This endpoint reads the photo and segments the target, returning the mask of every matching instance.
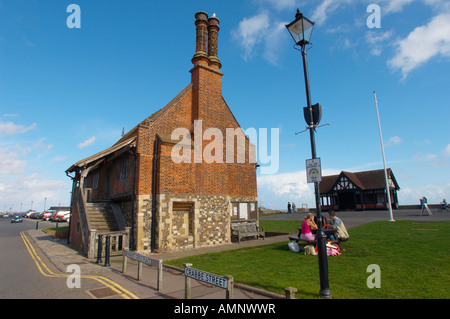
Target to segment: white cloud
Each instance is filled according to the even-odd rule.
[[[393,13],[402,11],[404,7],[416,0],[387,0],[386,2],[385,0],[386,6],[383,7],[383,11],[382,12],[387,14],[388,13]]]
[[[53,148],[53,144],[44,144],[44,141],[48,139],[46,138],[41,138],[38,142],[33,145],[33,149],[34,148],[38,150],[51,150]]]
[[[414,157],[415,160],[420,161],[428,161],[437,159],[437,154],[427,153],[417,153]]]
[[[395,145],[397,145],[403,142],[403,140],[398,136],[393,136],[395,137],[391,137],[386,144],[386,146]]]
[[[381,3],[382,9],[382,14],[386,14],[397,13],[402,12],[405,7],[414,2],[417,2],[417,0],[382,0]],[[446,0],[421,0],[422,3],[438,11],[442,12],[450,9],[450,3]]]
[[[85,141],[78,144],[78,148],[81,149],[91,145],[96,141],[96,137],[94,136],[90,138]]]
[[[286,22],[274,21],[266,10],[250,18],[244,18],[239,24],[238,28],[231,32],[233,39],[238,42],[243,51],[242,57],[247,61],[254,56],[256,51],[261,52],[262,57],[272,64],[276,65],[278,60],[278,54],[282,39],[283,32],[287,32],[285,29]]]
[[[353,2],[353,0],[323,0],[321,4],[313,11],[311,18],[311,20],[317,23],[318,24],[322,24],[327,20],[329,16],[333,13],[340,7],[343,5]]]
[[[366,41],[369,45],[370,53],[375,56],[379,56],[382,52],[383,48],[383,46],[387,41],[387,40],[391,38],[393,34],[392,30],[384,32],[381,32],[377,30],[373,31],[371,30],[366,33]]]
[[[25,133],[31,130],[36,129],[37,125],[38,124],[34,123],[27,127],[27,126],[15,124],[12,122],[7,121],[9,122],[0,122],[0,136],[12,135]]]
[[[429,204],[436,204],[441,202],[443,198],[448,198],[448,194],[450,193],[450,184],[429,184],[425,185],[419,185],[411,187],[410,186],[402,187],[398,193],[398,197],[400,205],[413,204],[419,204],[419,199],[425,196]]]
[[[59,205],[68,206],[70,202],[70,197],[71,183],[67,181],[45,179],[37,174],[32,174],[34,175],[25,176],[5,182],[3,179],[0,183],[0,206],[2,210],[5,205],[9,208],[12,202],[15,210],[20,210],[20,203],[24,203],[22,208],[24,211],[30,208],[31,202],[33,200],[33,208],[42,211],[44,203],[44,199],[47,198],[46,203],[46,208]]]
[[[449,157],[450,157],[450,144],[449,144],[444,148],[443,152],[444,156]]]
[[[282,22],[278,22],[273,25],[269,29],[265,38],[265,49],[263,55],[266,60],[273,64],[277,64],[278,60],[278,56],[279,48],[282,44],[280,34],[283,32],[287,32],[285,28],[286,23]]]
[[[267,3],[269,4],[274,8],[279,11],[287,9],[290,9],[295,8],[296,4],[296,0],[257,0],[254,2],[260,2],[258,3],[263,4]]]
[[[243,58],[246,60],[252,57],[255,46],[263,40],[264,36],[269,28],[269,17],[267,12],[261,12],[261,13],[252,17],[248,18],[244,18],[239,24],[238,28],[232,31],[232,35],[233,39],[237,41],[244,50]]]
[[[285,208],[288,201],[297,203],[297,207],[301,207],[301,204],[308,204],[308,207],[315,207],[315,198],[312,184],[308,184],[306,180],[306,170],[293,172],[258,176],[258,196],[259,198],[267,208]],[[322,176],[338,174],[341,171],[330,169],[322,171]]]
[[[58,156],[56,156],[50,160],[53,162],[60,162],[68,158],[68,156],[56,155]]]
[[[399,40],[396,44],[397,48],[397,52],[395,56],[388,61],[388,65],[395,70],[400,70],[404,79],[413,70],[429,61],[432,58],[437,56],[450,57],[450,14],[441,14],[436,16],[426,25],[418,27],[411,32],[407,38]]]
[[[0,175],[17,175],[21,174],[25,171],[26,165],[26,161],[20,160],[16,158],[20,155],[18,153],[13,151],[13,152],[9,151],[6,149],[0,149]]]

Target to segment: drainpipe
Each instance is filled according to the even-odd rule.
[[[137,165],[137,154],[129,149],[129,153],[131,153],[133,157],[133,181],[132,196],[131,217],[131,228],[129,246],[131,246],[132,250],[136,250],[135,239],[135,208],[136,188],[136,181],[137,171],[136,173]],[[127,247],[128,249],[131,247]]]
[[[72,186],[71,197],[70,206],[69,223],[68,236],[67,240],[67,244],[70,244],[70,232],[72,220],[71,212],[72,212],[73,199],[74,191],[76,183],[76,177],[77,175],[75,171],[75,176],[73,177],[69,175],[69,171],[65,171],[66,175],[72,180]]]
[[[156,187],[157,189],[158,166],[159,155],[160,139],[156,134],[156,137],[154,143],[153,165],[152,178],[152,206],[151,229],[151,252],[154,252],[155,248],[156,234],[156,222],[157,202],[157,197],[156,199],[157,194]]]

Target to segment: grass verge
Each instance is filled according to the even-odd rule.
[[[342,244],[346,250],[341,255],[328,258],[330,288],[334,298],[394,299],[429,298],[446,299],[450,297],[448,286],[450,275],[450,257],[448,248],[450,247],[450,222],[379,221],[349,229],[350,240]],[[194,268],[221,275],[233,275],[236,282],[268,290],[283,295],[285,287],[294,287],[298,289],[297,298],[317,298],[319,289],[318,256],[306,256],[301,253],[294,253],[289,250],[286,242],[208,254],[169,261],[166,263],[181,267],[187,262],[193,263]],[[298,221],[261,221],[261,225],[268,231],[280,231],[297,233]],[[368,288],[367,281],[372,272],[367,272],[368,265],[377,264],[381,271],[381,288]]]

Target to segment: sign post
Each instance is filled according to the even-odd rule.
[[[232,276],[224,276],[224,277],[199,270],[193,268],[191,263],[184,264],[185,268],[185,299],[191,299],[191,291],[190,278],[195,279],[226,290],[226,298],[231,299],[233,295],[234,280]]]
[[[130,251],[124,248],[123,253],[123,260],[122,273],[126,273],[127,263],[127,258],[130,258],[134,260],[138,261],[138,266],[137,281],[141,280],[142,276],[142,264],[146,264],[153,267],[157,268],[157,290],[160,291],[162,290],[162,268],[163,264],[161,259],[156,260]]]
[[[321,163],[320,158],[315,158],[317,159],[312,159],[306,160],[307,183],[313,183],[320,182],[321,180],[322,175],[321,168]]]

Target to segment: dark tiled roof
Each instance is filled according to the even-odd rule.
[[[66,170],[66,172],[70,172],[74,171],[78,167],[82,167],[87,165],[112,153],[113,152],[131,144],[135,147],[135,142],[137,134],[137,129],[139,125],[137,125],[131,130],[125,134],[111,147],[89,157],[79,161]],[[141,124],[151,125],[151,123],[155,121],[175,103],[187,93],[191,88],[193,84],[190,84],[184,89],[164,107],[157,111],[140,123]],[[162,140],[166,142],[176,143],[180,141],[173,141],[168,137],[164,136]]]
[[[385,182],[384,169],[379,169],[381,170],[377,170],[358,172],[355,173],[343,171],[338,175],[323,176],[320,185],[320,193],[327,193],[331,191],[339,178],[344,175],[350,180],[358,187],[362,190],[382,189],[386,187]],[[390,176],[394,184],[396,189],[400,189],[397,182],[391,169],[389,167],[388,172],[388,176]]]
[[[137,139],[133,136],[119,143],[118,143],[107,149],[95,154],[76,163],[66,170],[66,172],[70,172],[74,171],[78,168],[86,167],[87,166],[113,153],[122,149],[123,148],[128,146],[133,147],[135,146],[135,139]]]

